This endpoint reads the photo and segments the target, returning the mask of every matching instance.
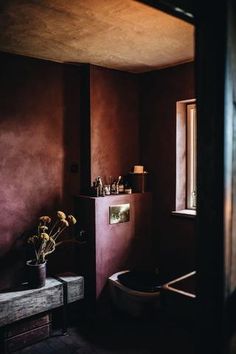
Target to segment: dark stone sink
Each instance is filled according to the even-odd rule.
[[[160,277],[153,271],[149,271],[131,270],[131,271],[118,275],[118,279],[121,284],[133,290],[147,292],[154,292],[159,291],[162,287],[162,283]]]

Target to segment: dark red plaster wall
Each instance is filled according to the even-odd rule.
[[[91,96],[91,176],[92,180],[97,176],[111,176],[115,177],[125,174],[130,171],[132,166],[139,163],[140,158],[139,133],[139,92],[138,77],[132,74],[91,66],[91,76],[90,80]]]
[[[24,236],[29,234],[39,215],[61,208],[67,212],[73,207],[72,196],[79,193],[80,157],[79,145],[80,127],[80,68],[10,55],[1,53],[0,58],[1,81],[0,86],[0,202],[1,207],[0,266],[0,288],[8,287],[21,278],[24,254],[22,247]],[[154,197],[154,239],[156,243],[157,264],[167,273],[175,274],[194,269],[195,251],[194,220],[178,219],[170,214],[175,204],[175,101],[194,97],[193,72],[192,63],[174,68],[168,69],[139,76],[112,70],[91,66],[90,74],[91,100],[90,104],[91,116],[91,178],[98,176],[116,176],[127,173],[133,165],[142,162],[149,171],[153,181],[152,186]],[[74,257],[68,257],[69,250],[58,249],[49,262],[52,271],[62,271],[74,266],[70,261]],[[139,121],[142,112],[141,129]],[[143,157],[140,162],[140,151]]]
[[[107,285],[107,281],[110,276],[115,273],[122,270],[136,268],[144,269],[150,266],[151,242],[151,193],[134,193],[130,195],[125,194],[119,195],[94,198],[95,197],[82,196],[76,200],[79,214],[82,226],[86,233],[88,239],[87,246],[87,259],[84,260],[82,269],[84,274],[91,289],[90,296],[92,291],[94,297],[99,297]],[[109,207],[113,205],[122,204],[130,203],[130,220],[123,223],[113,224],[109,224]]]
[[[0,165],[0,200],[1,214],[0,227],[1,231],[0,240],[0,287],[8,287],[21,278],[22,274],[21,270],[24,254],[22,247],[24,235],[30,233],[30,229],[36,225],[38,216],[49,212],[55,212],[57,208],[67,209],[69,201],[65,199],[65,179],[68,184],[68,166],[70,159],[76,160],[78,156],[71,156],[71,150],[68,146],[68,142],[65,135],[70,134],[66,125],[65,118],[70,125],[76,115],[76,108],[74,112],[66,110],[68,88],[65,84],[65,77],[72,74],[65,71],[63,65],[1,53],[0,58]]]
[[[171,215],[171,211],[175,210],[176,153],[176,101],[193,98],[195,97],[194,86],[194,63],[190,63],[149,73],[142,75],[142,121],[141,125],[142,133],[142,161],[149,172],[150,172],[153,195],[153,201],[154,227],[153,235],[156,246],[156,261],[160,268],[161,272],[167,274],[167,277],[174,275],[181,274],[195,269],[195,220],[191,219],[175,217]]]

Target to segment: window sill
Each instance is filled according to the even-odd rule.
[[[175,216],[180,217],[195,218],[197,213],[196,214],[196,210],[186,209],[182,209],[184,210],[172,211],[172,215]]]

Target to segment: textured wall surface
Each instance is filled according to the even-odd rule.
[[[0,267],[1,271],[0,282],[0,287],[7,287],[22,277],[21,264],[24,255],[21,247],[24,237],[36,223],[38,216],[53,211],[59,207],[64,207],[63,201],[65,172],[65,136],[65,105],[66,99],[65,95],[64,78],[65,73],[62,65],[14,56],[1,54],[0,77],[1,77],[0,90],[0,198],[1,215],[0,226],[1,231],[0,244]]]
[[[66,211],[71,211],[72,203],[72,195],[79,193],[80,157],[79,135],[80,103],[80,68],[4,54],[1,54],[0,113],[0,199],[1,213],[0,226],[1,230],[0,245],[0,288],[8,287],[21,278],[25,251],[22,247],[24,238],[31,233],[39,215],[62,208]],[[153,204],[155,220],[153,234],[157,249],[157,265],[168,274],[177,274],[194,269],[195,245],[194,220],[174,217],[171,213],[175,206],[175,117],[176,101],[194,97],[193,64],[187,64],[177,67],[150,73],[139,76],[92,66],[90,79],[91,89],[91,157],[92,179],[98,175],[105,176],[116,176],[127,173],[134,164],[144,163],[152,178]],[[50,258],[49,267],[54,272],[62,271],[69,268],[74,257],[68,257],[70,249],[58,248],[57,252]],[[141,130],[139,123],[142,115]]]
[[[117,176],[125,174],[130,171],[132,166],[139,163],[139,148],[140,150],[139,141],[139,94],[138,77],[134,75],[117,71],[105,69],[93,66],[91,69],[91,174],[92,180],[97,176]]]
[[[130,195],[122,195],[101,197],[97,198],[83,196],[77,199],[77,203],[82,225],[86,233],[88,241],[87,248],[87,257],[89,257],[89,263],[85,267],[84,276],[93,291],[93,295],[99,297],[105,288],[109,276],[119,271],[136,267],[143,269],[150,265],[151,253],[151,193],[134,193]],[[130,203],[130,221],[116,224],[109,224],[109,207],[115,205],[126,204]]]
[[[194,85],[194,65],[191,63],[142,75],[142,160],[150,174],[152,182],[153,200],[153,212],[155,221],[153,235],[156,243],[157,255],[157,263],[160,267],[162,272],[167,274],[167,276],[181,274],[193,270],[195,266],[195,223],[194,219],[190,219],[177,217],[171,215],[171,211],[175,210],[176,159],[176,101],[181,100],[195,98]]]

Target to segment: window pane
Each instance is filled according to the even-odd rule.
[[[187,206],[185,206],[189,209],[196,209],[196,153],[196,104],[188,104],[187,107]]]

